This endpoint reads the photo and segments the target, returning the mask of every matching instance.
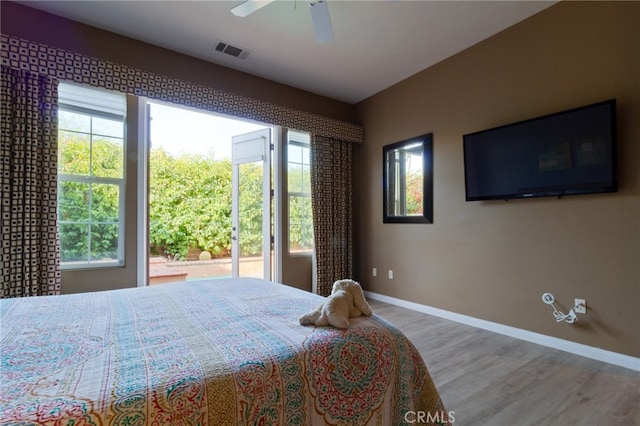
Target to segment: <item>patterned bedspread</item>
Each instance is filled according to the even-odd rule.
[[[0,300],[1,332],[0,399],[2,424],[119,425],[237,425],[414,424],[418,412],[429,413],[430,419],[443,419],[444,408],[422,359],[412,344],[393,326],[377,316],[354,319],[347,330],[298,325],[298,316],[316,307],[323,298],[287,286],[254,279],[230,279],[189,282],[106,292]]]

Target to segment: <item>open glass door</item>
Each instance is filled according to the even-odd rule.
[[[253,277],[271,280],[271,157],[270,153],[271,141],[271,129],[266,128],[257,131],[233,137],[232,142],[232,260],[232,277]]]

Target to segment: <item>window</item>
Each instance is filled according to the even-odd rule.
[[[67,269],[123,265],[124,252],[123,246],[125,137],[124,139],[126,100],[125,95],[64,83],[59,84],[58,160],[58,216],[61,245],[61,267]]]
[[[298,254],[309,254],[313,249],[313,225],[311,200],[310,167],[310,139],[308,133],[290,130],[287,132],[288,158],[287,174],[289,233],[289,253]]]

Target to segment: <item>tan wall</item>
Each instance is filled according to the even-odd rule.
[[[366,131],[365,145],[356,147],[356,275],[366,290],[637,357],[640,353],[640,54],[640,2],[562,2],[362,102],[357,106]],[[618,99],[619,178],[620,190],[614,194],[488,202],[465,202],[462,135],[468,133],[611,98]],[[428,132],[434,133],[434,224],[382,224],[382,146]],[[543,292],[552,292],[562,308],[570,309],[575,298],[586,298],[590,311],[574,325],[555,323],[550,307],[540,301]],[[387,269],[394,269],[394,280],[387,279]],[[378,268],[378,277],[372,277],[371,268]]]

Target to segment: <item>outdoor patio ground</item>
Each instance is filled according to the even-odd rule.
[[[220,278],[231,277],[232,273],[231,258],[226,258],[198,261],[172,261],[162,258],[152,257],[149,262],[149,284],[152,285],[173,282],[186,281],[209,278]],[[252,276],[261,277],[263,268],[262,259],[258,258],[245,258],[240,260],[240,268],[243,276]]]

